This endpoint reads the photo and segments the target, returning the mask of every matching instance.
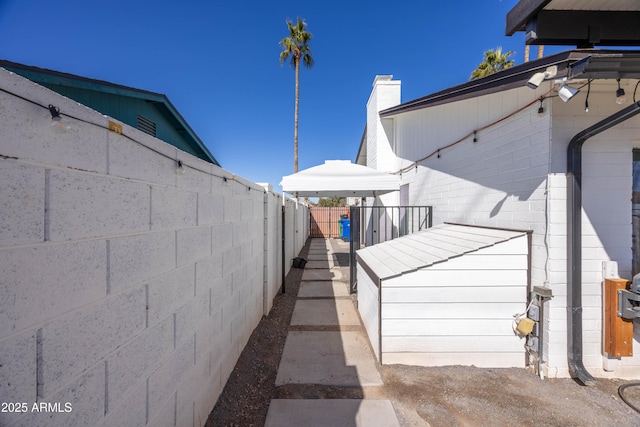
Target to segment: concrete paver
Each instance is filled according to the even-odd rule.
[[[314,299],[308,300],[302,299],[298,299],[295,305],[291,321],[291,325],[306,325],[329,326],[360,326],[360,319],[352,301],[349,299]]]
[[[374,387],[383,385],[367,336],[356,309],[349,295],[349,276],[348,267],[340,266],[333,252],[339,252],[343,258],[349,251],[349,243],[336,240],[314,239],[310,243],[310,247],[290,325],[282,355],[276,379],[276,386],[295,385],[319,385],[339,387]],[[399,425],[393,406],[389,400],[331,399],[273,399],[270,404],[265,426],[303,426],[307,427],[328,426],[362,427],[367,426],[395,427]]]
[[[335,280],[338,281],[343,280],[346,276],[347,280],[349,278],[341,270],[337,269],[327,270],[329,269],[305,269],[302,276],[302,281],[323,281],[321,280],[331,281]]]
[[[290,331],[287,337],[280,365],[276,379],[276,385],[295,384],[317,384],[341,386],[379,386],[383,384],[371,353],[367,337],[362,331]]]
[[[280,427],[284,425],[299,426],[363,427],[400,427],[393,408],[389,400],[328,399],[324,400],[320,399],[311,400],[295,399],[273,399],[270,405],[265,427]]]
[[[349,297],[349,291],[348,286],[341,282],[325,281],[307,281],[301,283],[298,293],[299,298],[331,297]]]

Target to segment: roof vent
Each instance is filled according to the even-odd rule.
[[[137,119],[137,128],[143,132],[144,132],[152,136],[156,137],[156,124],[152,121],[138,114]]]

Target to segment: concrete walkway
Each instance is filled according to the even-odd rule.
[[[311,239],[308,260],[304,271],[276,379],[276,386],[301,385],[319,385],[337,387],[375,387],[383,384],[365,332],[354,304],[349,294],[347,257],[349,250],[349,244],[336,239]],[[323,426],[378,426],[391,427],[399,425],[393,406],[389,400],[347,399],[273,399],[270,404],[265,426],[300,426],[310,427]]]

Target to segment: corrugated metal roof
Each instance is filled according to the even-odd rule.
[[[519,237],[526,235],[527,231],[490,228],[484,227],[445,223],[420,232],[361,249],[357,251],[358,262],[365,264],[365,268],[371,271],[379,279],[386,279],[394,277],[424,268],[485,248]]]

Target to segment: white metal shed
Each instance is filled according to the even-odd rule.
[[[426,230],[357,251],[358,287],[358,307],[373,348],[380,362],[384,364],[401,364],[425,366],[472,365],[483,367],[525,367],[524,342],[512,331],[513,315],[525,311],[529,284],[529,232],[453,224],[443,224]]]

